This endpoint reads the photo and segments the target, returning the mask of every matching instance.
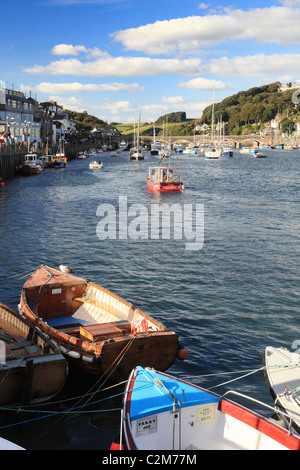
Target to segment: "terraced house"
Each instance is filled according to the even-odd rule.
[[[8,138],[13,142],[19,143],[23,142],[27,142],[29,147],[33,143],[39,144],[41,141],[41,124],[35,120],[35,100],[28,98],[21,92],[6,88],[0,82],[0,133],[3,140]]]

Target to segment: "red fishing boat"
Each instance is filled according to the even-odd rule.
[[[179,167],[166,167],[158,166],[156,167],[150,167],[147,178],[146,178],[148,189],[152,191],[167,192],[181,192],[184,188],[181,177],[181,171]]]

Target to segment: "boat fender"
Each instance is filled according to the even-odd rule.
[[[60,352],[61,351],[63,354],[67,354],[69,350],[70,349],[68,349],[61,345],[59,345]]]
[[[182,361],[186,360],[188,356],[188,350],[180,343],[179,342],[177,353],[177,359],[181,360]]]
[[[98,358],[96,356],[92,356],[82,355],[81,357],[83,361],[90,363],[94,363],[98,362]]]
[[[79,359],[81,358],[81,354],[75,351],[69,351],[68,350],[67,355],[70,357],[74,359]]]

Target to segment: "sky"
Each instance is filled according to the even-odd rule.
[[[184,111],[189,119],[200,118],[205,107],[212,103],[214,90],[214,101],[218,102],[240,91],[279,81],[284,84],[300,80],[300,0],[254,0],[250,1],[186,0],[12,0],[1,6],[1,34],[0,79],[6,88],[22,91],[40,102],[52,99],[67,109],[80,112],[85,111],[109,123],[113,122],[130,123],[137,122],[140,114],[143,122],[151,122],[170,112]]]

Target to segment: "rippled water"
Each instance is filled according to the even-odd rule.
[[[168,372],[220,393],[231,387],[272,404],[262,372],[245,375],[263,367],[264,348],[269,345],[291,347],[292,342],[299,338],[299,211],[300,151],[269,150],[267,159],[256,159],[251,156],[235,153],[233,157],[210,162],[199,156],[173,157],[173,164],[181,166],[185,189],[183,194],[153,194],[148,192],[145,179],[149,165],[158,164],[158,157],[146,155],[144,161],[130,161],[128,152],[112,159],[108,154],[100,155],[105,167],[100,171],[88,170],[89,160],[71,160],[66,169],[46,170],[37,177],[19,177],[8,181],[0,193],[0,301],[16,310],[24,278],[42,262],[52,266],[67,264],[79,275],[87,277],[113,291],[155,317],[177,332],[190,353],[186,362],[176,362]],[[28,448],[59,449],[107,449],[118,428],[120,416],[119,411],[121,400],[120,396],[93,405],[94,412],[73,414],[50,418],[37,419],[28,413],[21,413],[16,417],[14,413],[1,412],[0,434]],[[97,209],[107,203],[119,210],[119,196],[127,197],[128,209],[136,204],[149,213],[153,204],[179,204],[183,211],[185,205],[204,204],[204,246],[198,250],[186,250],[186,239],[175,240],[172,232],[170,239],[119,239],[118,231],[115,239],[100,240],[95,232],[101,219]],[[71,379],[62,395],[60,405],[44,405],[43,410],[67,410],[71,405],[63,399],[80,394],[83,383]],[[122,385],[118,391],[112,389],[104,393],[107,398],[123,391]],[[102,401],[102,394],[97,394],[91,401]],[[244,375],[246,376],[226,385],[221,384]]]

